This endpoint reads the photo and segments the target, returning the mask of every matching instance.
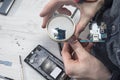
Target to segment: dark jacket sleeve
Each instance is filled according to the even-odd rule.
[[[113,0],[105,0],[104,6],[108,8],[110,8],[113,2]]]

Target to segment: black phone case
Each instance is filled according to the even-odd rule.
[[[33,50],[32,51],[27,57],[26,57],[24,61],[30,66],[38,72],[43,76],[44,76],[44,78],[48,79],[46,80],[71,80],[65,73],[64,69],[64,65],[63,65],[62,61],[61,61],[46,49],[40,45],[39,45]],[[53,65],[50,65],[52,69],[55,65],[56,66],[59,67],[62,71],[61,72],[56,79],[55,79],[51,76],[48,74],[50,70],[49,68],[46,72],[46,68],[44,67],[46,64],[48,65],[50,63]],[[38,63],[37,64],[37,60],[40,62]],[[39,58],[37,59],[36,57],[35,59],[35,56]],[[47,64],[47,63],[49,60],[49,63]],[[36,59],[36,62],[33,61],[35,61]],[[35,60],[32,60],[33,59]]]

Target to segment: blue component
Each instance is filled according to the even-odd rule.
[[[12,66],[12,62],[6,61],[4,61],[0,60],[0,64],[2,64],[6,66]]]
[[[53,36],[57,37],[55,38],[61,40],[66,38],[66,30],[58,29],[60,28],[55,28],[55,29],[58,33],[59,34]]]

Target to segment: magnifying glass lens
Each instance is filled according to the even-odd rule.
[[[52,39],[59,42],[68,40],[74,33],[75,29],[75,25],[71,18],[67,17],[69,16],[63,15],[57,15],[53,17],[49,20],[49,21],[47,25],[47,28],[48,34],[50,37]]]

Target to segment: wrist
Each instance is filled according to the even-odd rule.
[[[94,80],[110,80],[112,76],[113,75],[109,72],[106,72],[101,70],[97,72],[95,73],[97,74],[91,75],[91,79]]]
[[[90,70],[91,73],[89,73],[90,75],[88,77],[94,80],[110,80],[110,79],[112,75],[111,73],[103,63],[97,60],[93,60],[94,64],[94,68],[91,72]],[[95,65],[96,65],[96,66],[95,67]]]
[[[108,72],[104,73],[99,74],[99,77],[96,78],[96,80],[110,80],[111,76],[112,76],[112,74]]]
[[[96,68],[95,74],[96,73],[94,76],[94,79],[97,80],[110,80],[110,79],[112,75],[110,71],[104,66],[104,64],[101,65],[99,65],[97,70]],[[100,63],[101,63],[101,62],[100,61]]]

